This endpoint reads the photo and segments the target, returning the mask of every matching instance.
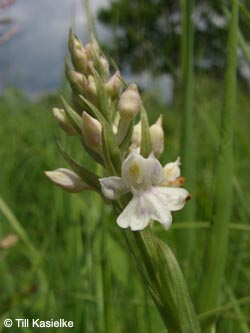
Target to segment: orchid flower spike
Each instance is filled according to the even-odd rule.
[[[159,161],[152,154],[147,158],[142,157],[137,150],[133,150],[123,162],[122,167],[122,176],[118,177],[114,176],[100,179],[102,191],[105,197],[112,200],[117,200],[126,193],[132,192],[132,199],[118,217],[117,223],[120,227],[125,228],[130,227],[132,231],[141,230],[148,226],[152,219],[161,223],[167,230],[170,226],[172,221],[171,211],[176,211],[182,209],[190,194],[183,188],[166,187],[162,186],[165,181],[165,177],[164,170]]]

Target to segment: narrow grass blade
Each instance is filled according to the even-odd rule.
[[[8,220],[12,227],[20,238],[23,241],[27,248],[30,252],[31,256],[36,257],[38,253],[37,252],[29,237],[24,229],[21,224],[13,213],[5,202],[1,196],[0,198],[0,210],[2,213],[6,218]]]
[[[239,328],[240,326],[240,331],[243,333],[250,333],[250,329],[244,317],[244,315],[240,307],[237,302],[235,295],[231,287],[229,286],[227,286],[226,290],[229,297],[230,301],[234,303],[234,310],[238,318]]]
[[[203,313],[202,312],[199,316],[199,319],[202,321],[206,320],[211,317],[213,317],[216,315],[221,314],[231,309],[237,305],[238,306],[250,303],[250,296],[245,296],[247,297],[244,297],[220,306]]]
[[[206,312],[218,306],[220,299],[220,290],[223,278],[228,246],[228,233],[232,199],[233,156],[233,131],[234,125],[233,121],[236,104],[236,81],[237,59],[238,6],[238,0],[232,0],[232,11],[228,41],[228,54],[225,85],[225,98],[221,124],[220,143],[220,147],[218,157],[216,164],[215,185],[215,191],[213,201],[213,209],[211,221],[211,226],[208,239],[205,259],[204,261],[205,265],[201,285],[198,302],[200,312]],[[205,332],[210,332],[209,324]]]

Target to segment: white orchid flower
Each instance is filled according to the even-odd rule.
[[[188,192],[184,189],[171,187],[163,187],[165,179],[164,170],[159,161],[152,154],[147,158],[142,157],[137,150],[133,150],[124,161],[122,165],[122,177],[116,177],[114,176],[100,179],[103,195],[109,199],[116,200],[129,191],[132,193],[132,198],[120,215],[117,220],[118,225],[123,228],[129,227],[133,230],[142,230],[149,224],[151,220],[155,220],[161,223],[167,230],[170,226],[172,221],[171,211],[176,211],[182,209],[189,196]]]

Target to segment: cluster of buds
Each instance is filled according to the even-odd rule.
[[[47,171],[46,175],[56,184],[70,192],[80,192],[86,189],[96,191],[108,202],[112,202],[121,213],[116,221],[123,228],[130,226],[131,230],[140,230],[144,228],[153,220],[157,220],[167,228],[171,223],[171,211],[182,209],[189,196],[188,192],[180,187],[183,183],[183,178],[180,178],[179,159],[162,167],[158,159],[164,151],[164,134],[162,126],[162,115],[158,118],[155,124],[149,126],[147,116],[136,84],[127,85],[118,70],[110,77],[109,64],[95,39],[84,47],[79,38],[70,31],[69,38],[69,50],[73,67],[66,61],[65,69],[67,78],[71,86],[74,105],[73,109],[62,97],[63,108],[53,108],[53,115],[62,129],[69,135],[74,135],[79,137],[87,153],[98,163],[102,165],[105,178],[101,178],[91,171],[80,165],[66,153],[59,143],[58,145],[71,170],[62,168],[52,171]]]

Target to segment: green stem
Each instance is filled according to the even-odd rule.
[[[194,0],[187,1],[183,0],[181,1],[182,21],[181,57],[182,75],[183,105],[183,132],[181,152],[182,170],[183,175],[187,180],[186,185],[191,194],[194,193],[194,177],[195,173],[194,168],[193,130],[193,93],[194,89],[193,68],[193,50],[194,30],[192,20],[192,14],[194,7]],[[188,263],[194,241],[194,231],[191,230],[176,233],[177,245],[177,254],[185,267]],[[195,201],[191,200],[181,214],[182,220],[190,222],[194,220],[195,210]]]
[[[100,252],[101,266],[101,274],[102,296],[103,323],[104,328],[103,331],[105,333],[111,333],[115,332],[115,330],[113,306],[110,301],[112,298],[112,293],[110,265],[108,260],[109,256],[108,252],[107,239],[108,232],[107,225],[103,219],[103,218],[107,213],[105,203],[101,202],[100,206],[96,207],[100,212],[100,216],[99,225],[101,226],[100,249],[99,247]],[[100,171],[100,165],[98,167],[97,171]]]
[[[217,164],[215,178],[215,189],[213,205],[213,210],[211,220],[211,227],[209,231],[206,254],[204,271],[199,292],[198,304],[200,312],[206,312],[218,306],[220,297],[220,290],[223,278],[226,260],[228,245],[228,235],[231,207],[233,167],[233,132],[234,124],[233,122],[236,103],[236,80],[237,58],[237,42],[238,20],[238,0],[232,0],[232,13],[228,41],[228,54],[226,75],[225,84],[225,99],[224,108],[222,114],[222,118],[220,140],[220,147]],[[208,323],[205,332],[211,332],[211,323]]]

